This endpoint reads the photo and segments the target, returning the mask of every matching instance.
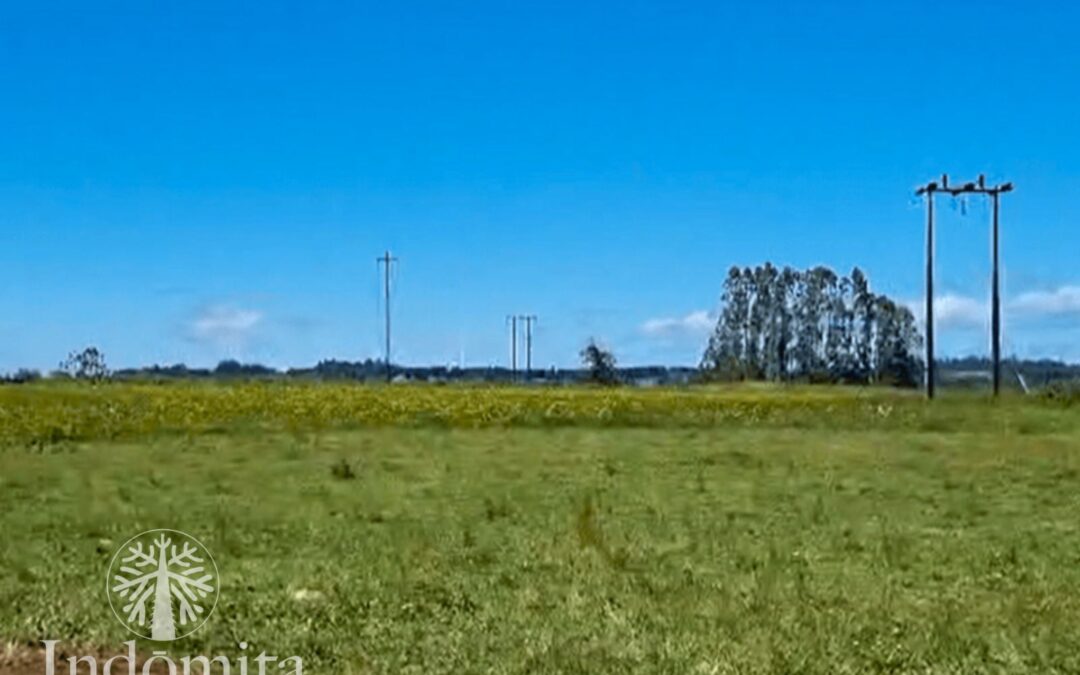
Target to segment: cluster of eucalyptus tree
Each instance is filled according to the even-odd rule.
[[[790,380],[873,383],[886,382],[902,386],[919,386],[924,365],[918,355],[922,340],[910,309],[886,297],[872,292],[865,274],[856,267],[846,278],[823,266],[801,271],[786,267],[781,270],[769,263],[753,268],[732,267],[724,284],[720,316],[700,364],[707,376],[725,379]]]

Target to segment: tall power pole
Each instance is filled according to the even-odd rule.
[[[990,195],[992,203],[992,287],[991,310],[991,343],[994,397],[1000,395],[1001,373],[1001,313],[999,259],[999,196],[1014,189],[1010,182],[987,188],[983,174],[979,176],[977,182],[970,182],[958,187],[949,187],[947,175],[943,175],[940,184],[932,182],[918,189],[916,195],[927,194],[928,212],[927,237],[927,296],[926,300],[927,360],[927,394],[930,399],[934,396],[933,306],[933,196],[935,192],[946,192],[955,197],[967,193]]]
[[[999,208],[1000,194],[1011,191],[1013,187],[1011,183],[1007,183],[991,188],[986,188],[984,177],[979,175],[978,189],[992,197],[992,301],[991,318],[993,377],[993,390],[994,396],[998,396],[1000,392],[1001,378],[1001,312],[999,258]]]
[[[397,257],[392,257],[388,249],[384,254],[376,259],[377,265],[384,265],[384,294],[385,316],[385,359],[386,379],[389,383],[392,378],[391,353],[391,320],[390,297],[390,285],[391,267],[393,263],[397,261]]]
[[[525,322],[526,361],[526,368],[525,375],[527,381],[531,375],[532,338],[532,328],[537,319],[536,315],[522,315],[518,318]]]

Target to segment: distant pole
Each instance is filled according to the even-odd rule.
[[[376,258],[377,266],[381,264],[384,266],[384,294],[385,316],[385,359],[386,381],[390,382],[392,378],[391,353],[391,320],[390,297],[390,282],[391,266],[398,258],[392,257],[388,249],[384,255]]]
[[[536,319],[536,315],[523,315],[519,317],[525,324],[526,358],[526,364],[525,379],[529,380],[531,376],[532,335],[532,327]]]
[[[511,377],[512,381],[516,381],[517,377],[517,323],[518,315],[509,315],[507,318],[511,327]]]
[[[532,323],[535,317],[529,316],[525,317],[526,323],[526,379],[529,378],[531,371],[532,337]]]

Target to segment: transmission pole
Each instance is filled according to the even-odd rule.
[[[918,189],[916,194],[921,195],[926,194],[928,206],[927,263],[927,296],[926,300],[927,316],[927,396],[933,399],[934,391],[933,328],[933,193],[938,192],[947,192],[954,197],[964,193],[983,194],[990,196],[992,203],[992,284],[991,313],[991,343],[993,378],[993,394],[997,397],[1000,393],[1001,375],[1001,314],[999,256],[999,195],[1014,190],[1011,182],[987,188],[984,175],[979,175],[977,182],[970,182],[958,187],[949,187],[947,176],[943,174],[940,185],[932,182]]]
[[[525,322],[526,359],[526,364],[525,379],[528,380],[531,375],[532,336],[532,327],[537,318],[535,315],[522,315],[518,318]]]
[[[376,259],[377,265],[384,265],[384,294],[385,316],[385,359],[386,381],[390,382],[392,378],[391,353],[391,320],[390,297],[390,282],[391,268],[393,263],[397,261],[397,257],[392,257],[388,249],[384,254]]]

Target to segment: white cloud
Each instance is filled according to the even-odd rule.
[[[673,337],[688,336],[696,337],[707,335],[715,325],[717,319],[705,310],[696,310],[682,317],[665,317],[649,319],[641,325],[641,332],[651,337]]]
[[[1059,316],[1069,314],[1080,314],[1080,286],[1064,286],[1050,291],[1035,291],[1023,293],[1016,297],[1009,305],[1010,309],[1027,314]]]
[[[1026,292],[1004,302],[1004,312],[1021,314],[1027,317],[1042,317],[1076,315],[1080,317],[1080,286],[1068,285],[1051,290]],[[959,328],[975,328],[988,326],[990,314],[989,299],[980,299],[949,293],[935,298],[935,318],[939,326]],[[920,321],[924,316],[923,299],[905,302]]]
[[[939,325],[946,327],[982,327],[989,321],[989,311],[987,303],[969,297],[948,293],[935,299],[934,310],[935,318]]]
[[[261,311],[228,306],[218,305],[205,308],[190,323],[190,333],[196,340],[221,344],[237,344],[246,342],[262,322],[263,316]]]
[[[934,308],[935,324],[940,328],[975,328],[984,327],[989,319],[989,312],[988,303],[973,298],[952,293],[947,293],[940,296],[935,296]],[[921,326],[925,322],[925,304],[923,299],[906,301],[902,303],[910,309]]]

